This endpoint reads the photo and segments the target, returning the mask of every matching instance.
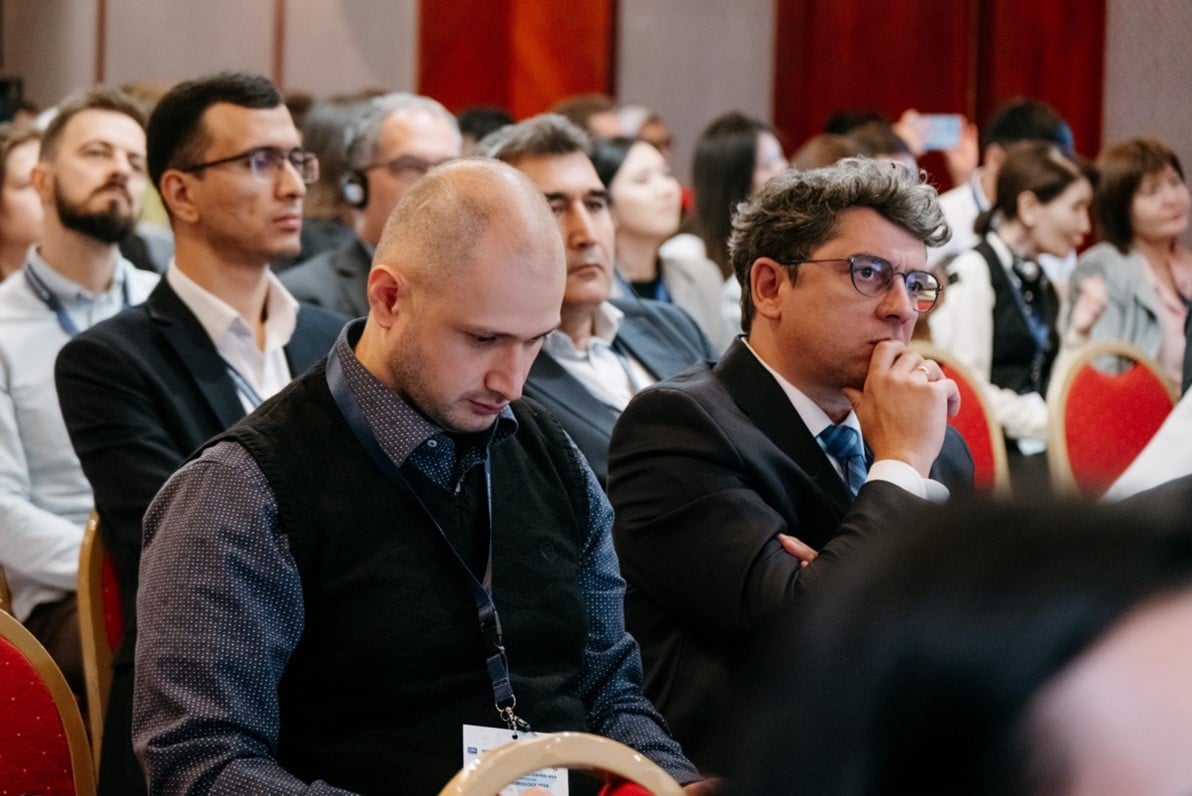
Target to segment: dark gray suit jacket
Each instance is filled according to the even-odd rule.
[[[610,301],[625,315],[613,345],[614,350],[630,355],[639,362],[657,379],[667,378],[697,362],[716,359],[716,351],[691,317],[675,305],[645,299],[625,298]],[[548,409],[561,423],[588,461],[602,485],[606,482],[608,469],[608,442],[620,412],[596,397],[544,350],[534,361],[523,392]]]
[[[869,537],[899,531],[898,518],[922,501],[894,485],[877,481],[864,484],[855,500],[777,382],[739,339],[713,369],[701,364],[637,394],[621,416],[611,438],[609,495],[615,511],[614,540],[628,588],[625,605],[627,626],[641,646],[646,678],[644,690],[663,714],[687,754],[703,772],[724,772],[726,727],[732,726],[734,701],[771,629],[790,621],[798,597],[831,582],[837,561],[863,554]],[[956,494],[971,490],[973,462],[962,439],[950,428],[931,475]],[[804,570],[774,539],[779,532],[795,536],[821,552],[819,558]]]
[[[306,261],[280,272],[279,277],[285,287],[300,301],[320,306],[350,318],[362,317],[368,314],[367,281],[372,259],[357,237],[337,248],[322,252]]]

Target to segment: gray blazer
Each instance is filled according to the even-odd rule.
[[[626,298],[611,301],[625,315],[612,347],[632,356],[658,379],[667,378],[698,362],[716,359],[717,353],[689,315],[675,305],[637,298]],[[608,442],[620,412],[595,396],[544,350],[538,356],[532,366],[523,392],[549,410],[561,423],[588,461],[601,484],[607,480]]]
[[[1160,308],[1158,296],[1149,278],[1141,255],[1135,251],[1123,256],[1112,243],[1101,242],[1081,254],[1070,282],[1069,308],[1073,307],[1079,297],[1083,280],[1099,274],[1104,280],[1108,301],[1105,311],[1092,328],[1090,335],[1092,341],[1121,341],[1135,346],[1152,358],[1158,357],[1162,334],[1159,316]],[[1071,323],[1070,314],[1065,323],[1065,328]]]
[[[367,279],[371,264],[371,257],[359,239],[354,238],[348,243],[338,248],[325,251],[306,261],[283,271],[279,275],[281,282],[298,300],[322,307],[350,318],[362,317],[368,314]]]

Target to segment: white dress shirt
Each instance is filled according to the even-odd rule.
[[[289,342],[295,329],[299,304],[272,273],[267,274],[269,284],[265,307],[265,337],[263,349],[258,347],[254,329],[248,325],[236,310],[189,278],[171,261],[165,276],[168,284],[196,317],[229,368],[229,373],[237,384],[237,392],[246,413],[251,413],[261,401],[277,393],[291,381],[291,375],[283,349]]]
[[[543,349],[599,400],[621,412],[635,393],[655,381],[654,376],[631,355],[613,350],[612,345],[624,316],[622,312],[606,300],[601,304],[596,319],[594,332],[584,349],[577,348],[571,338],[562,330],[555,330],[547,337]]]
[[[38,604],[60,600],[75,590],[79,552],[84,525],[93,505],[92,493],[72,446],[59,406],[54,379],[54,365],[57,354],[70,338],[56,314],[34,291],[23,269],[0,284],[0,565],[4,568],[10,589],[14,616],[23,621]],[[120,312],[125,305],[143,302],[159,278],[155,273],[137,270],[128,262],[119,258],[112,283],[106,291],[95,295],[48,266],[34,247],[27,257],[25,266],[59,303],[75,329],[83,330]]]

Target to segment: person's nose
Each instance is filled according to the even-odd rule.
[[[113,177],[118,177],[120,182],[127,182],[132,175],[134,170],[131,160],[128,153],[121,149],[114,149],[111,159],[111,169]]]
[[[511,402],[520,398],[531,365],[537,352],[537,347],[530,349],[519,344],[513,344],[504,347],[497,353],[491,363],[485,379],[485,387],[490,391],[501,396],[506,400]]]
[[[595,238],[594,221],[589,210],[580,203],[575,203],[568,211],[566,218],[566,241],[569,248],[583,249],[593,245]]]
[[[286,159],[283,163],[283,168],[278,180],[278,189],[281,195],[287,197],[305,197],[307,187],[298,169],[293,163]]]
[[[879,314],[884,318],[904,322],[917,316],[916,302],[907,289],[905,275],[897,273],[893,277],[891,283],[880,299],[878,305]]]

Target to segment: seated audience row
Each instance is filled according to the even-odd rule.
[[[882,572],[957,564],[913,578],[926,600],[950,576],[979,589],[994,557],[911,528],[944,520],[973,484],[973,458],[949,422],[959,393],[940,367],[907,345],[922,314],[939,342],[980,373],[1024,468],[1040,463],[1045,390],[1065,322],[1067,343],[1138,333],[1172,376],[1181,375],[1192,262],[1180,243],[1190,203],[1179,160],[1159,142],[1133,141],[1102,153],[1100,186],[1073,157],[1069,128],[1042,102],[1012,102],[987,129],[982,169],[942,200],[913,166],[913,147],[887,121],[870,121],[848,135],[865,157],[846,157],[828,169],[789,168],[776,133],[761,121],[729,113],[706,127],[696,148],[694,235],[678,235],[682,193],[665,160],[670,136],[658,115],[591,95],[562,105],[584,129],[558,115],[477,120],[495,127],[465,162],[460,122],[435,100],[401,92],[313,105],[302,136],[276,87],[260,76],[223,72],[170,88],[146,121],[126,95],[102,87],[65,102],[43,135],[0,127],[0,259],[24,265],[0,290],[0,556],[15,608],[82,692],[74,589],[83,521],[93,506],[118,576],[126,635],[115,657],[100,772],[100,793],[437,791],[471,754],[529,731],[588,730],[622,741],[658,763],[695,795],[715,792],[724,773],[761,793],[777,787],[733,752],[752,725],[785,726],[748,699],[765,685],[756,662],[791,630],[801,694],[798,741],[837,740],[801,755],[808,792],[869,792],[902,776],[887,753],[840,729],[829,708],[850,703],[850,731],[882,716],[865,698],[888,686],[927,699],[873,671],[837,701],[846,656],[876,637],[849,600],[883,586]],[[1004,714],[1016,730],[1078,699],[1091,665],[1060,656],[1026,676]],[[160,281],[118,256],[136,220],[148,173],[172,224],[174,254]],[[1187,617],[1176,568],[1109,607],[1141,650],[1146,629],[1175,627]],[[1087,231],[1090,200],[1104,241],[1081,259],[1069,311],[1061,313],[1066,271]],[[1152,472],[1183,431],[1184,402],[1136,467]],[[955,746],[957,761],[979,759],[983,716],[971,715]],[[1042,757],[1005,757],[1004,782],[1035,781]],[[1182,481],[1132,505],[1169,510],[1187,497]],[[1100,566],[1122,533],[1071,557],[1074,568]],[[1046,736],[1072,755],[1115,736],[1096,737]],[[1131,761],[1168,774],[1155,745],[1130,749]],[[999,643],[999,655],[1048,651],[1045,639]],[[1010,583],[1038,596],[1053,573],[1040,569]],[[1042,772],[1058,787],[1091,775],[1076,768]],[[1062,530],[1038,529],[1039,549],[1066,545]],[[1139,565],[1172,537],[1147,533]],[[1119,638],[1098,615],[1083,638]],[[46,219],[33,235],[30,195]],[[306,244],[322,252],[286,269]],[[1143,602],[1176,594],[1171,612]],[[910,594],[879,598],[894,612]],[[952,641],[931,637],[927,657]],[[1021,538],[996,553],[1030,548]]]

